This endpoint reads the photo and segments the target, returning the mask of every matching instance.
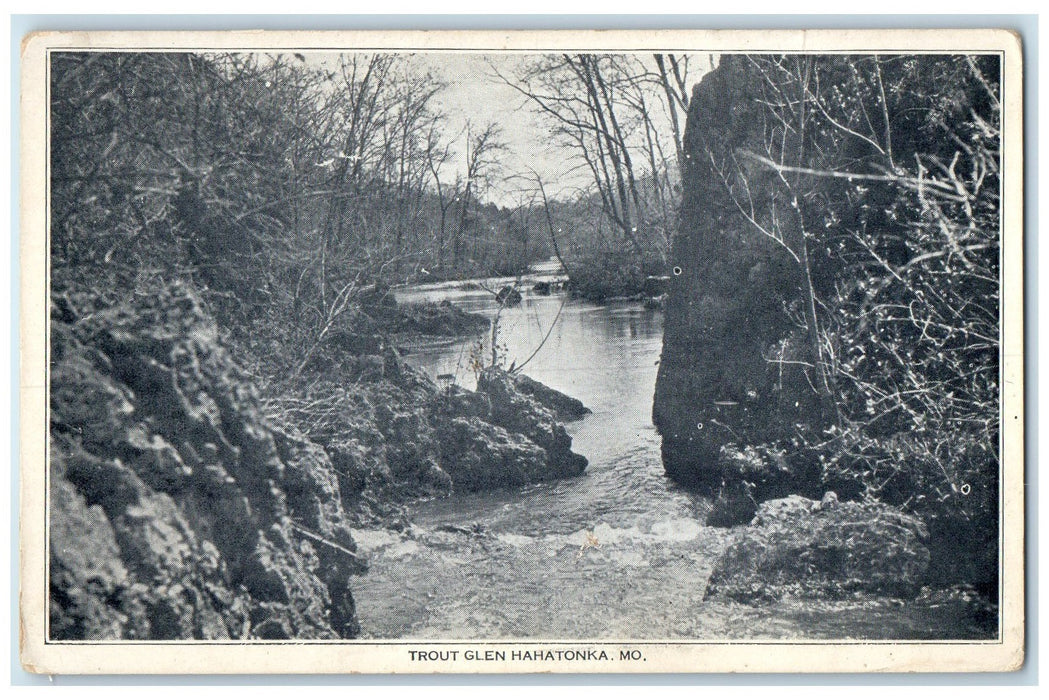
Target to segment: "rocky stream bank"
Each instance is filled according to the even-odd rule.
[[[51,333],[50,512],[50,634],[54,639],[154,639],[347,638],[359,635],[351,577],[367,570],[349,529],[363,524],[405,529],[405,503],[412,498],[445,496],[453,492],[495,488],[578,475],[586,469],[586,458],[571,451],[571,440],[560,421],[585,410],[564,396],[525,378],[490,369],[480,374],[477,392],[439,387],[403,362],[393,344],[378,336],[335,333],[293,394],[267,397],[220,339],[219,329],[192,288],[177,283],[125,304],[95,309],[92,298],[68,293],[53,296]]]

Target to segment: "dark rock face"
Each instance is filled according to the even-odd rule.
[[[581,401],[549,387],[525,375],[518,374],[509,376],[516,389],[534,399],[544,407],[553,412],[558,419],[564,421],[571,421],[580,419],[592,413]]]
[[[795,495],[762,503],[751,525],[741,529],[719,558],[707,586],[705,597],[721,597],[745,603],[758,603],[790,596],[809,597],[839,597],[859,592],[906,597],[916,596],[927,579],[930,555],[925,543],[929,535],[922,520],[889,506],[874,502],[842,502],[830,491],[820,502]]]
[[[744,220],[726,190],[725,177],[729,177],[740,149],[760,153],[765,125],[756,102],[761,99],[762,79],[744,56],[723,56],[719,65],[694,89],[685,136],[686,162],[679,230],[673,240],[670,264],[675,272],[668,282],[663,345],[652,416],[661,435],[664,462],[668,475],[682,483],[718,486],[724,477],[717,463],[721,447],[729,442],[770,443],[790,436],[795,424],[814,421],[819,406],[800,365],[778,361],[806,360],[804,340],[794,336],[788,311],[801,292],[801,280],[794,261],[784,249]],[[747,176],[756,211],[777,211],[775,198],[781,196],[771,172],[756,169]]]
[[[353,637],[359,632],[348,578],[365,570],[348,529],[337,475],[326,452],[293,430],[276,427],[264,418],[255,389],[219,343],[216,327],[189,290],[175,285],[132,306],[118,306],[70,319],[69,305],[53,316],[51,384],[50,542],[51,636],[56,639],[309,638]]]
[[[438,396],[431,412],[440,444],[441,466],[449,474],[456,489],[472,491],[500,487],[508,487],[581,475],[587,466],[586,458],[571,451],[571,439],[553,411],[522,390],[520,386],[522,379],[490,367],[479,376],[477,393],[455,388]],[[524,378],[532,390],[542,394],[546,391],[567,398],[529,378]]]
[[[571,451],[572,439],[553,413],[534,398],[520,391],[514,379],[508,373],[490,367],[480,374],[477,384],[478,391],[486,395],[490,405],[490,421],[508,431],[521,434],[547,451],[550,468],[555,476],[573,476],[583,473],[587,464],[586,458]]]

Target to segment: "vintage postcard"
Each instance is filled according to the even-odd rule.
[[[1024,662],[1022,69],[1019,38],[1007,31],[352,32],[48,33],[27,37],[22,47],[21,356],[21,660],[39,673],[371,673],[1011,671]]]

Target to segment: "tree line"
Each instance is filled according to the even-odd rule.
[[[534,171],[507,172],[507,148],[500,123],[470,123],[456,130],[439,105],[448,82],[409,53],[348,53],[320,58],[294,53],[173,53],[57,52],[50,65],[52,266],[58,273],[110,279],[109,289],[123,289],[146,277],[172,273],[192,277],[211,292],[249,308],[260,303],[299,323],[320,328],[367,284],[519,273],[534,261],[563,251],[578,278],[603,265],[613,277],[627,265],[653,272],[666,260],[679,186],[680,128],[688,98],[688,56],[549,55],[535,57],[514,75],[491,74],[515,86],[546,122],[570,163],[590,174],[575,191],[546,197],[559,183]],[[497,206],[490,196],[493,183],[517,193],[514,206]]]

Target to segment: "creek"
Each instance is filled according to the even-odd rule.
[[[376,639],[682,639],[715,641],[730,639],[961,639],[985,635],[954,603],[925,603],[867,596],[847,601],[786,601],[758,607],[703,599],[705,583],[732,531],[703,525],[711,501],[675,485],[665,476],[660,456],[660,439],[651,422],[651,408],[662,338],[662,313],[634,300],[599,304],[568,298],[563,290],[544,297],[532,290],[536,281],[559,281],[555,264],[546,263],[518,282],[523,298],[521,305],[500,310],[490,290],[514,280],[490,280],[419,285],[397,291],[398,302],[447,300],[465,310],[499,318],[497,342],[507,365],[527,361],[524,374],[583,401],[594,413],[567,426],[576,451],[589,458],[587,472],[579,478],[487,493],[467,494],[412,505],[409,533],[359,529],[353,533],[370,566],[368,574],[354,579],[353,588],[364,637]],[[411,347],[406,360],[432,377],[474,388],[471,357],[490,359],[490,348],[471,338]]]

